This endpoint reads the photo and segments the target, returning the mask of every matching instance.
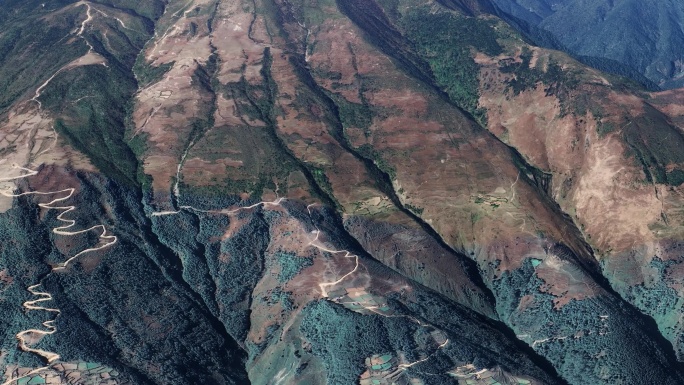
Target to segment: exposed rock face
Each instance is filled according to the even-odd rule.
[[[8,384],[76,377],[83,383],[353,384],[380,381],[432,384],[493,378],[500,383],[589,384],[684,383],[680,290],[684,161],[680,92],[647,93],[626,80],[585,67],[563,53],[530,46],[483,1],[377,1],[194,0],[136,4],[124,0],[103,3],[80,2],[57,5],[11,4],[24,18],[0,18],[9,27],[0,44],[18,42],[0,62],[0,74],[25,74],[6,79],[0,141],[0,235],[0,332],[0,367]],[[31,67],[16,68],[15,55],[35,55],[40,46],[50,51]],[[44,24],[38,37],[15,40],[39,19]],[[30,82],[23,76],[39,69],[46,73]]]

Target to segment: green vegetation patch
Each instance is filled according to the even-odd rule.
[[[274,254],[281,267],[281,270],[278,276],[278,281],[281,283],[285,283],[293,278],[306,268],[312,266],[314,262],[312,257],[302,257],[290,253],[278,252]]]
[[[635,119],[624,127],[622,133],[625,141],[629,147],[628,154],[634,157],[642,167],[645,174],[647,182],[665,184],[676,186],[684,182],[684,152],[680,149],[684,148],[684,137],[679,130],[671,125],[661,113],[653,108],[647,106],[645,114]]]
[[[649,279],[639,284],[620,288],[626,299],[637,307],[643,312],[653,317],[656,321],[662,334],[671,341],[677,339],[677,330],[667,326],[676,324],[679,317],[679,309],[681,305],[681,300],[676,290],[671,287],[668,278],[668,270],[676,268],[679,263],[673,260],[664,261],[654,257],[646,266],[649,270]],[[676,348],[680,357],[684,352],[681,344],[676,344]],[[621,274],[632,273],[627,269],[619,269]]]
[[[61,46],[55,50],[56,43],[71,31],[71,25],[50,25],[30,18],[24,19],[18,18],[12,22],[2,24],[2,33],[0,33],[0,111],[4,111],[13,103],[32,88],[37,88],[61,68],[77,57],[81,56],[87,52],[87,45],[78,43]]]
[[[329,197],[333,200],[338,208],[342,207],[336,199],[334,195],[334,190],[324,169],[318,168],[314,166],[310,165],[308,167],[315,182],[320,189]]]
[[[140,2],[129,0],[104,0],[97,5],[98,10],[121,18],[120,22],[111,17],[94,17],[81,35],[77,36],[76,29],[86,17],[86,6],[67,4],[63,1],[38,3],[32,0],[23,2],[11,1],[3,3],[3,12],[13,17],[0,17],[0,113],[19,99],[31,95],[42,85],[39,100],[41,107],[55,117],[55,130],[79,151],[85,154],[98,169],[120,181],[137,184],[137,159],[123,139],[133,95],[138,88],[131,70],[140,51],[153,30],[153,20],[163,12],[163,2],[159,0]],[[90,65],[66,69],[66,65],[89,51],[88,45],[106,60],[106,66]]]
[[[144,88],[151,84],[158,83],[173,66],[176,62],[165,63],[159,66],[154,66],[151,64],[145,62],[144,55],[139,55],[133,69],[136,75],[140,88]]]
[[[350,102],[341,96],[332,94],[332,97],[338,108],[338,112],[342,125],[346,128],[355,127],[367,131],[371,126],[373,117],[373,113],[367,104],[362,104]]]
[[[608,122],[599,121],[597,124],[597,132],[599,136],[599,137],[603,137],[607,135],[612,132],[616,131],[617,127],[614,123]]]
[[[312,342],[313,354],[321,358],[327,370],[328,384],[352,384],[357,382],[360,375],[365,369],[364,358],[369,356],[379,351],[386,351],[389,343],[387,333],[379,322],[377,316],[364,316],[347,310],[338,305],[323,301],[317,301],[307,306],[303,311],[303,317],[300,329],[303,335]]]
[[[425,211],[424,210],[423,208],[420,208],[410,204],[405,204],[406,208],[417,215],[423,215],[421,214]]]
[[[376,150],[372,145],[368,144],[363,144],[357,148],[358,153],[362,156],[367,159],[371,159],[376,166],[383,172],[389,176],[391,180],[396,180],[396,169],[387,161],[383,158],[379,151]]]
[[[45,90],[41,97],[44,108],[55,112],[62,117],[56,120],[55,127],[56,131],[65,138],[78,150],[85,154],[100,171],[120,181],[136,184],[137,162],[135,155],[124,138],[127,115],[126,107],[130,101],[130,96],[135,92],[136,86],[134,80],[115,68],[108,69],[102,66],[87,66],[70,70],[55,78]],[[78,103],[73,102],[80,99]]]
[[[507,89],[511,91],[516,95],[528,89],[534,88],[539,82],[546,86],[547,93],[551,93],[554,88],[561,86],[567,89],[571,89],[579,86],[579,78],[572,73],[564,71],[551,57],[548,62],[546,72],[536,67],[529,68],[533,54],[529,48],[523,47],[522,52],[520,56],[521,62],[515,62],[511,60],[507,62],[501,62],[500,72],[512,74],[515,76],[507,83]],[[583,115],[588,108],[594,108],[595,104],[588,103],[584,103],[580,96],[580,100],[575,106],[576,113]]]
[[[534,347],[536,351],[550,361],[562,377],[576,379],[576,383],[588,384],[647,383],[674,382],[667,371],[644,371],[643,368],[663,364],[662,358],[671,347],[656,343],[661,338],[650,326],[643,323],[643,316],[633,308],[625,305],[619,297],[607,296],[596,298],[572,300],[558,309],[554,304],[557,297],[539,290],[546,284],[536,274],[533,264],[534,259],[526,259],[519,269],[503,272],[493,283],[492,290],[497,299],[497,309],[502,314],[516,314],[515,323],[516,332],[529,335],[529,340],[546,340]],[[532,305],[524,312],[516,312],[525,296],[533,297]],[[596,351],[606,352],[600,360],[588,359]],[[631,362],[641,362],[640,366],[625,364]],[[660,292],[650,290],[651,294]]]
[[[481,123],[485,123],[485,112],[478,108],[479,90],[479,82],[478,78],[479,68],[473,57],[473,51],[478,51],[491,56],[496,56],[502,53],[503,49],[497,41],[498,35],[494,28],[496,23],[495,21],[459,15],[455,13],[443,12],[431,12],[431,9],[424,7],[416,7],[408,10],[400,22],[401,27],[410,40],[414,42],[416,49],[429,63],[437,83],[446,91],[450,98],[462,108],[471,114]]]
[[[146,1],[130,0],[99,0],[98,3],[105,4],[115,8],[122,9],[134,14],[139,15],[145,18],[149,21],[157,20],[164,12],[167,1],[161,0],[150,0]]]

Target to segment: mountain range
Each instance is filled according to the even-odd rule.
[[[0,11],[0,273],[0,384],[416,384],[684,384],[683,258],[684,240],[684,93],[679,89],[655,90],[644,78],[666,89],[678,85],[678,71],[666,43],[676,35],[678,4],[662,1],[657,7],[635,2],[517,2],[501,0],[54,0],[7,0]],[[665,12],[673,24],[637,17],[645,28],[611,33],[571,27],[586,22],[628,20],[624,13]],[[604,72],[587,57],[617,61],[633,71]],[[622,44],[647,49],[623,57]]]
[[[672,89],[684,86],[684,3],[672,0],[661,1],[611,0],[492,0],[500,15],[518,25],[537,43],[565,50],[584,62],[604,70],[636,78],[651,88]]]

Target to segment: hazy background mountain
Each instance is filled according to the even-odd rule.
[[[663,89],[677,88],[684,85],[684,2],[671,0],[492,0],[503,13],[525,21],[531,26],[548,32],[573,55],[610,59],[622,64],[640,73]],[[610,63],[603,63],[598,66],[610,69]],[[532,38],[539,43],[542,37],[538,34]],[[625,71],[613,65],[617,71]]]

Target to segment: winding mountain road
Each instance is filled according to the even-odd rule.
[[[16,194],[5,191],[0,191],[1,195],[12,198],[31,195],[39,195],[44,196],[59,195],[48,203],[38,203],[39,207],[49,210],[61,210],[62,212],[57,216],[57,220],[65,224],[52,229],[52,233],[63,236],[72,236],[97,230],[101,230],[99,237],[100,241],[105,241],[101,245],[83,250],[68,258],[64,262],[52,267],[51,272],[63,270],[75,259],[87,253],[104,249],[113,246],[118,240],[116,236],[108,234],[104,225],[96,225],[84,230],[72,231],[66,231],[76,225],[76,220],[63,218],[67,214],[77,209],[75,205],[53,206],[69,199],[74,195],[75,188],[68,188],[62,190],[47,192],[32,191]],[[30,342],[36,335],[41,336],[50,335],[56,333],[57,329],[54,324],[55,320],[50,320],[42,323],[46,330],[36,329],[29,329],[23,330],[16,334],[19,348],[23,351],[35,354],[45,359],[48,365],[31,371],[20,377],[10,379],[1,385],[8,385],[21,379],[51,368],[60,358],[59,354],[31,347]],[[34,300],[30,300],[23,303],[23,307],[28,311],[36,310],[60,314],[59,309],[40,306],[39,303],[46,302],[53,299],[51,294],[37,290],[41,283],[26,288],[30,293],[40,298]],[[13,164],[12,168],[26,172],[18,176],[0,178],[0,182],[14,181],[36,175],[37,171]]]

